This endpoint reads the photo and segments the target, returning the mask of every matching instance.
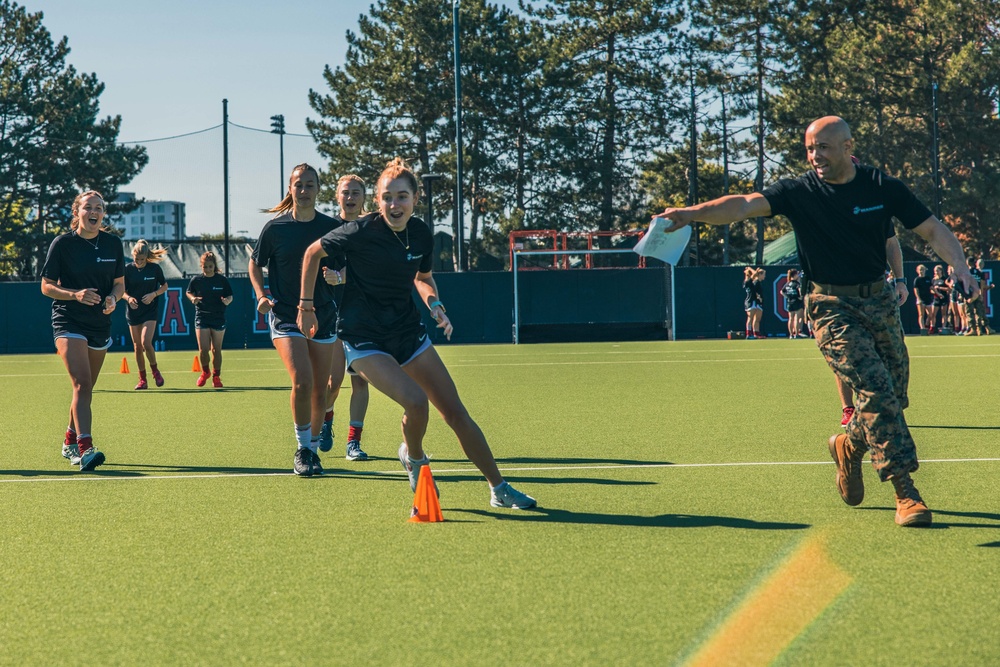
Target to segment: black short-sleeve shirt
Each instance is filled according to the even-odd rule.
[[[76,291],[89,288],[96,289],[101,299],[99,303],[91,306],[85,305],[75,300],[54,300],[52,307],[53,318],[72,322],[86,328],[100,329],[109,325],[110,315],[103,314],[104,300],[112,291],[115,280],[124,275],[125,268],[123,247],[120,238],[101,230],[94,239],[84,239],[74,231],[56,237],[50,245],[42,271],[42,277],[55,281],[63,289]]]
[[[317,212],[312,220],[307,222],[296,221],[289,212],[266,222],[251,256],[255,264],[268,269],[268,286],[275,304],[274,309],[283,319],[296,320],[300,296],[302,263],[305,251],[308,246],[343,223],[327,215]],[[321,271],[317,276],[313,299],[315,308],[322,307],[332,302],[332,291],[325,282]]]
[[[914,281],[913,286],[915,292],[918,300],[921,304],[929,305],[932,299],[932,293],[931,289],[932,281],[930,277],[925,275],[916,277]]]
[[[379,213],[372,213],[328,233],[321,240],[322,248],[332,259],[344,258],[348,277],[340,310],[339,334],[348,341],[381,340],[418,330],[422,319],[412,298],[413,282],[417,273],[430,273],[433,262],[433,237],[427,225],[419,218],[411,217],[404,232],[394,232]]]
[[[161,266],[148,260],[141,270],[133,263],[126,264],[124,274],[125,292],[128,296],[136,298],[139,302],[137,308],[130,311],[132,321],[141,322],[156,319],[161,297],[157,296],[148,304],[142,304],[141,299],[146,295],[156,291],[166,282]]]
[[[196,313],[196,318],[203,318],[213,320],[224,318],[226,306],[221,299],[234,295],[231,286],[227,278],[223,274],[216,273],[210,277],[203,275],[199,275],[192,278],[186,291],[203,299],[195,305]]]
[[[875,281],[883,276],[887,260],[885,249],[886,239],[895,235],[892,223],[894,216],[908,229],[912,229],[931,217],[931,213],[900,180],[882,174],[872,167],[864,165],[857,167],[856,177],[846,184],[831,184],[821,180],[813,170],[795,179],[782,179],[764,190],[763,194],[770,204],[772,215],[785,215],[790,219],[795,233],[800,258],[805,272],[812,281],[826,284],[849,285]]]

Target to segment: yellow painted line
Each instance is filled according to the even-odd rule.
[[[771,575],[754,590],[749,596],[723,623],[714,634],[685,664],[691,667],[726,665],[769,665],[851,584],[852,577],[831,560],[826,551],[824,536],[818,535],[808,539]]]

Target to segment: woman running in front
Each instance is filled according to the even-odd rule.
[[[278,205],[266,211],[279,214],[265,224],[249,261],[249,274],[257,299],[257,311],[268,315],[271,339],[291,378],[291,409],[297,449],[293,460],[293,471],[304,478],[323,473],[318,451],[327,403],[327,392],[337,340],[336,325],[338,313],[330,287],[314,273],[306,298],[300,298],[301,264],[306,247],[339,225],[334,219],[315,210],[319,186],[319,172],[307,164],[299,164],[291,173],[288,192]],[[308,339],[299,329],[296,315],[301,310],[307,310],[314,317],[315,329]],[[268,268],[268,286],[271,296],[266,296],[263,269]]]
[[[97,191],[85,191],[76,197],[71,208],[72,219],[70,232],[56,237],[50,246],[42,271],[41,292],[54,300],[52,307],[52,325],[56,348],[68,371],[73,389],[68,425],[61,454],[82,471],[91,471],[105,462],[105,455],[94,446],[92,435],[92,392],[111,343],[111,316],[124,292],[124,252],[120,238],[101,229],[106,212],[104,198]]]
[[[351,372],[351,393],[349,413],[349,427],[345,459],[355,461],[367,461],[369,456],[361,449],[361,437],[369,400],[369,383],[357,373]],[[336,192],[340,215],[334,219],[339,225],[356,220],[364,213],[364,203],[366,192],[366,185],[363,179],[355,174],[346,174],[338,180]],[[321,433],[320,451],[326,452],[333,448],[333,435],[334,405],[338,397],[346,369],[346,362],[343,345],[334,346],[334,356],[330,382],[327,393],[327,408]],[[323,272],[326,282],[333,287],[333,297],[336,303],[341,303],[345,287],[344,278],[344,268],[341,264],[337,269],[324,266]]]
[[[221,379],[222,355],[222,345],[226,327],[225,314],[226,309],[233,299],[233,290],[227,278],[217,271],[218,262],[214,252],[206,251],[200,258],[202,274],[192,278],[186,291],[187,298],[195,305],[195,326],[199,350],[201,373],[195,385],[203,388],[209,377],[209,364],[211,351],[212,384],[215,389],[224,388]]]
[[[153,340],[158,321],[160,297],[168,288],[162,269],[158,264],[167,253],[166,249],[160,248],[152,250],[146,240],[141,239],[133,246],[132,253],[133,262],[126,266],[124,279],[125,289],[124,297],[128,305],[126,317],[134,347],[136,361],[140,379],[134,389],[143,390],[148,388],[145,360],[148,358],[153,378],[157,387],[163,386],[164,380],[158,369]]]
[[[524,509],[536,506],[536,500],[514,489],[501,475],[482,431],[463,405],[451,376],[429,340],[412,297],[413,286],[448,339],[453,328],[441,302],[432,273],[433,238],[428,226],[412,215],[419,196],[416,176],[399,157],[389,163],[377,181],[377,202],[381,210],[339,227],[308,247],[303,262],[299,329],[308,336],[323,334],[322,321],[309,305],[322,258],[331,255],[345,257],[348,276],[339,325],[348,367],[366,378],[373,386],[403,407],[403,439],[398,456],[409,477],[411,489],[415,491],[420,469],[430,463],[422,447],[429,416],[428,401],[439,410],[449,427],[454,431],[465,454],[485,476],[491,488],[491,506]]]

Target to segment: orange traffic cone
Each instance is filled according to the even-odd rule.
[[[192,372],[198,372],[198,373],[202,372],[198,355],[195,355],[194,358],[192,368]]]
[[[123,357],[120,369],[120,374],[129,374],[130,372],[129,367],[127,361],[127,357]]]
[[[429,465],[424,465],[420,471],[409,522],[421,523],[426,522],[440,522],[444,521],[437,493]]]

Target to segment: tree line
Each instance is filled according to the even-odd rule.
[[[615,230],[643,227],[661,207],[702,201],[727,193],[749,192],[806,168],[802,138],[809,121],[826,114],[842,115],[853,127],[859,159],[905,180],[955,231],[972,255],[1000,254],[1000,121],[997,117],[1000,9],[996,0],[552,0],[544,4],[521,3],[518,11],[481,0],[462,0],[460,17],[465,201],[471,263],[483,254],[505,255],[507,233],[514,229]],[[353,171],[372,178],[387,159],[402,154],[422,171],[445,174],[440,201],[454,216],[455,128],[452,3],[447,0],[378,0],[349,34],[345,66],[324,69],[325,90],[310,90],[310,104],[319,116],[308,123],[331,176]],[[725,229],[701,227],[694,238],[692,262],[759,261],[762,244],[789,228],[750,221]],[[931,252],[917,236],[903,233],[904,240],[921,252]]]
[[[852,126],[860,159],[902,179],[953,228],[971,254],[1000,257],[1000,118],[999,0],[552,0],[513,8],[477,0],[462,0],[460,7],[464,211],[468,226],[468,269],[490,256],[504,257],[511,230],[613,231],[640,228],[662,207],[702,201],[727,193],[746,193],[806,168],[801,138],[809,121],[826,114],[842,115]],[[34,275],[52,237],[68,228],[71,198],[82,188],[100,189],[110,199],[147,164],[144,148],[119,144],[120,117],[98,117],[101,81],[66,64],[67,40],[54,41],[42,24],[42,13],[30,14],[11,0],[0,0],[0,274]],[[398,155],[410,160],[419,172],[445,175],[435,189],[436,211],[448,211],[455,231],[456,119],[451,0],[377,0],[349,33],[343,67],[324,67],[321,87],[307,92],[315,116],[306,122],[325,160],[323,201],[332,202],[338,175],[357,172],[372,183],[384,162]],[[787,230],[787,225],[748,221],[724,228],[698,226],[687,261],[703,265],[759,261],[762,244]],[[904,241],[927,253],[919,237],[903,234]]]

